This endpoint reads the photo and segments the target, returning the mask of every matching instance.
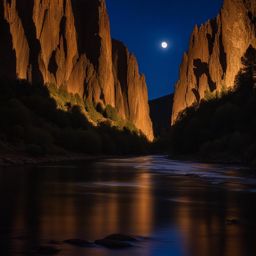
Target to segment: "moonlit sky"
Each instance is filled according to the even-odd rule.
[[[135,53],[139,63],[140,71],[146,75],[149,94],[149,99],[154,99],[173,92],[175,83],[178,78],[179,68],[184,51],[188,50],[189,38],[195,24],[201,24],[217,15],[222,5],[223,0],[180,0],[176,1],[172,0],[106,0],[111,23],[111,29],[112,37],[124,42],[128,47],[131,52]],[[168,48],[164,49],[160,46],[163,41],[168,42]]]

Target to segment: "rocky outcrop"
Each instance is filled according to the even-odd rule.
[[[180,70],[180,76],[175,88],[175,92],[172,117],[172,125],[176,122],[179,114],[186,108],[199,103],[202,99],[206,99],[208,93],[219,93],[224,90],[233,88],[236,76],[242,67],[241,63],[241,59],[250,45],[256,47],[256,0],[224,0],[224,4],[219,15],[214,19],[207,22],[203,25],[199,27],[195,26],[194,30],[191,36],[189,48],[188,52],[184,54]]]
[[[139,129],[151,140],[153,140],[153,130],[149,112],[148,97],[148,93],[145,79],[144,75],[140,75],[138,65],[136,58],[133,54],[129,53],[128,49],[120,42],[116,40],[113,40],[113,69],[115,84],[115,93],[116,107],[122,117],[127,119],[133,123]]]
[[[151,121],[149,117],[147,89],[145,79],[139,74],[138,67],[135,57],[127,53],[128,61],[127,65],[113,67],[112,50],[112,43],[109,20],[106,8],[105,0],[22,0],[0,0],[0,32],[1,36],[0,49],[0,76],[6,76],[36,82],[41,82],[47,85],[54,84],[59,88],[64,88],[70,93],[79,95],[86,100],[96,105],[101,102],[103,106],[110,105],[117,108],[122,116],[133,122],[149,139],[153,138]],[[127,81],[113,78],[123,68],[128,69],[123,71],[127,73]]]

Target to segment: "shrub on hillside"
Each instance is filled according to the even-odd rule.
[[[120,119],[118,113],[116,109],[110,105],[107,105],[105,109],[104,115],[105,117],[110,119],[114,121],[118,121]]]
[[[90,118],[95,122],[98,122],[101,118],[102,120],[102,114],[98,112],[97,111],[92,103],[87,100],[85,100],[85,108],[88,113]]]

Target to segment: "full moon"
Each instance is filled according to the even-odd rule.
[[[164,49],[166,49],[168,47],[168,43],[164,41],[164,42],[161,43],[161,47]]]

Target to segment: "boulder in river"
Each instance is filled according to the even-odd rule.
[[[239,225],[240,223],[241,222],[237,219],[233,218],[229,219],[227,219],[226,222],[227,225]]]
[[[79,247],[94,247],[94,244],[88,241],[81,239],[70,239],[63,241],[64,243]]]
[[[98,240],[95,241],[95,244],[108,248],[113,249],[121,249],[128,248],[133,246],[132,242],[137,242],[138,240],[134,237],[128,235],[120,234],[112,234],[102,239]]]
[[[111,249],[123,249],[128,248],[133,246],[132,244],[126,241],[113,240],[104,238],[104,239],[97,240],[96,239],[95,244]]]
[[[138,241],[137,238],[136,238],[132,236],[121,234],[112,234],[104,238],[107,239],[119,241],[123,241],[136,242]]]

